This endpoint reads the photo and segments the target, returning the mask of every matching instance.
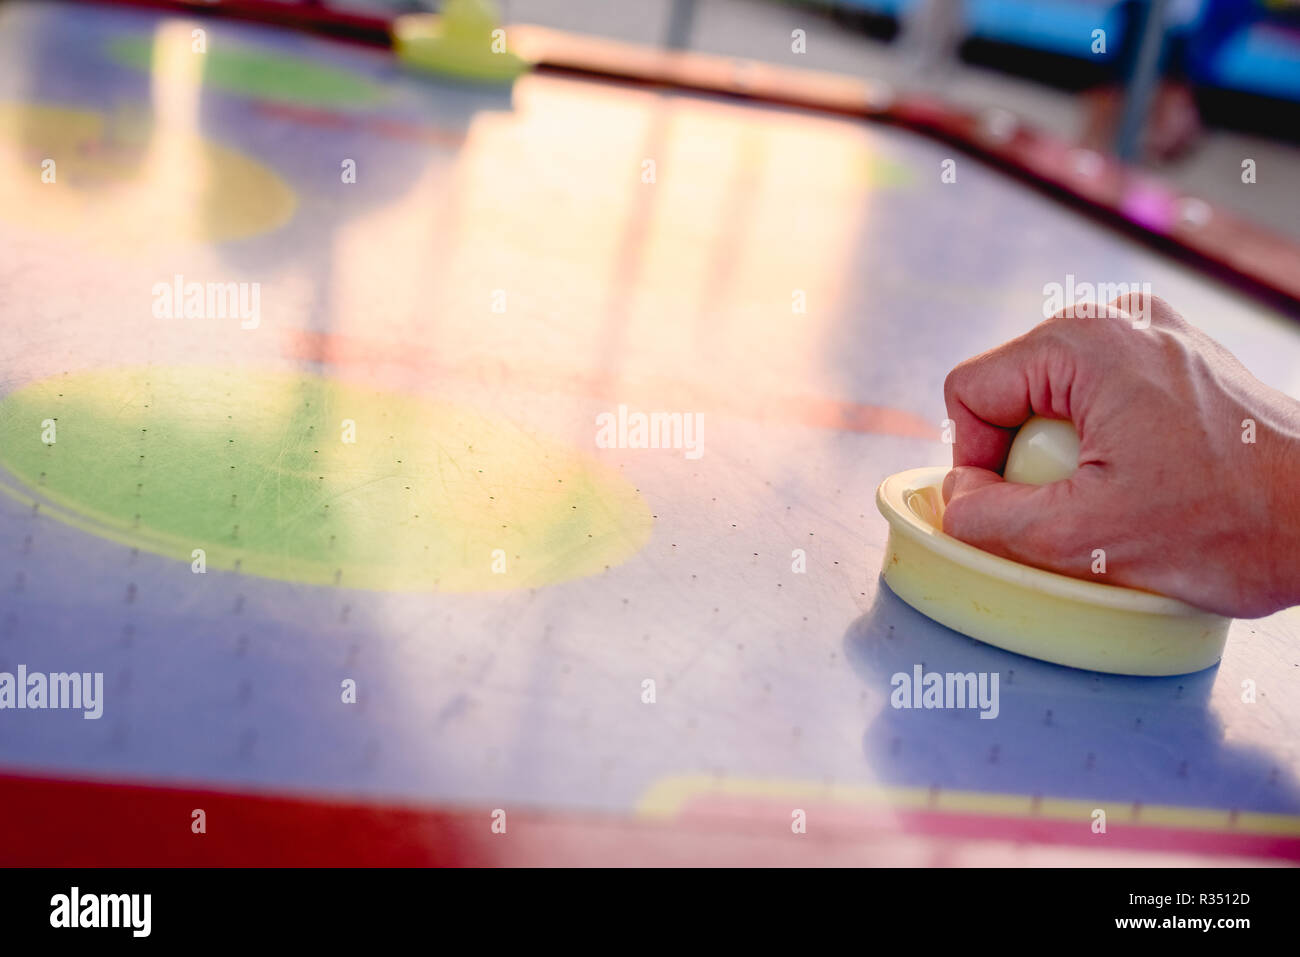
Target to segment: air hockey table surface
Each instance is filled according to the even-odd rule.
[[[254,25],[91,6],[15,3],[0,8],[0,672],[103,673],[102,714],[36,709],[0,711],[0,860],[11,862],[1171,863],[1300,861],[1300,609],[1235,624],[1221,665],[1177,679],[1125,678],[1046,665],[975,642],[922,618],[878,581],[887,529],[872,500],[882,477],[944,460],[942,378],[955,363],[1032,327],[1049,283],[1147,283],[1278,389],[1300,396],[1300,325],[984,165],[959,156],[955,184],[938,175],[952,149],[904,130],[709,96],[538,73],[493,92],[405,74],[387,53]],[[914,670],[1000,675],[999,713],[892,708],[891,676]],[[621,410],[699,416],[695,447],[629,448],[598,440],[598,417]],[[191,833],[197,807],[220,842]]]

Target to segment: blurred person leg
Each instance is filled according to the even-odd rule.
[[[1126,159],[1170,160],[1189,150],[1200,136],[1201,126],[1195,98],[1186,78],[1186,56],[1189,32],[1206,19],[1206,10],[1220,0],[1126,0],[1119,7],[1119,48],[1109,69],[1111,80],[1086,92],[1087,111],[1081,143],[1092,150],[1118,153]]]
[[[697,0],[672,0],[663,46],[670,50],[689,50],[695,16]]]
[[[942,83],[953,70],[959,46],[966,32],[963,0],[917,0],[906,15],[903,26],[902,43],[907,54],[908,70],[914,82],[924,86]]]
[[[1088,103],[1082,145],[1100,152],[1131,150],[1129,158],[1167,162],[1183,156],[1195,146],[1203,131],[1190,76],[1191,56],[1204,57],[1211,54],[1226,38],[1258,15],[1253,0],[1174,0],[1157,4],[1147,0],[1125,0],[1120,9],[1121,45],[1111,67],[1112,81],[1086,93]],[[1142,65],[1142,43],[1149,30],[1155,30],[1157,81],[1153,89],[1133,91],[1129,88]],[[1146,102],[1127,102],[1132,111],[1127,118],[1133,128],[1125,130],[1126,89],[1129,96],[1135,94]]]

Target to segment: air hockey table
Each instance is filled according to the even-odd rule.
[[[1006,117],[960,117],[918,100],[907,123],[865,121],[845,100],[896,111],[878,96],[747,65],[712,86],[719,65],[683,54],[655,81],[612,75],[637,56],[596,45],[602,69],[537,69],[504,91],[409,74],[385,50],[261,24],[144,9],[17,2],[0,8],[0,673],[103,674],[97,707],[0,709],[0,862],[10,864],[1253,864],[1300,862],[1300,609],[1234,625],[1221,665],[1183,678],[1123,678],[1039,663],[968,639],[920,616],[879,582],[886,528],[872,497],[883,476],[947,459],[941,382],[952,365],[1041,321],[1046,283],[1146,283],[1278,389],[1300,396],[1294,246],[1247,241],[1226,213],[1198,238],[1183,236],[1219,212],[1065,151],[1069,198],[1030,168],[1052,150]],[[891,677],[923,670],[1000,675],[999,713],[891,708]],[[639,412],[696,416],[695,445],[646,449],[598,439],[600,417]],[[795,102],[820,83],[822,109]]]

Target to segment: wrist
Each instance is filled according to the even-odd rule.
[[[1265,543],[1264,558],[1265,568],[1272,573],[1268,578],[1271,594],[1278,609],[1300,604],[1300,406],[1295,413],[1268,437],[1270,447],[1266,452],[1266,493],[1272,517],[1271,534]]]

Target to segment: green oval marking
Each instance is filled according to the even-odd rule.
[[[204,84],[229,93],[312,106],[350,107],[370,105],[382,99],[386,92],[384,87],[361,74],[321,64],[311,60],[267,49],[222,43],[211,46],[207,52],[192,54],[202,60]],[[152,37],[129,36],[114,40],[107,45],[110,57],[121,64],[148,72],[153,71],[155,43]]]
[[[61,375],[29,385],[0,400],[0,463],[17,481],[0,483],[0,489],[27,502],[40,502],[42,512],[97,535],[190,563],[194,549],[204,549],[207,567],[312,584],[384,590],[478,591],[534,587],[589,575],[628,559],[648,541],[653,521],[645,501],[620,475],[574,449],[468,408],[355,386],[313,376],[183,367],[110,370]],[[355,443],[346,442],[347,419],[355,426]],[[53,436],[42,423],[54,420]]]

